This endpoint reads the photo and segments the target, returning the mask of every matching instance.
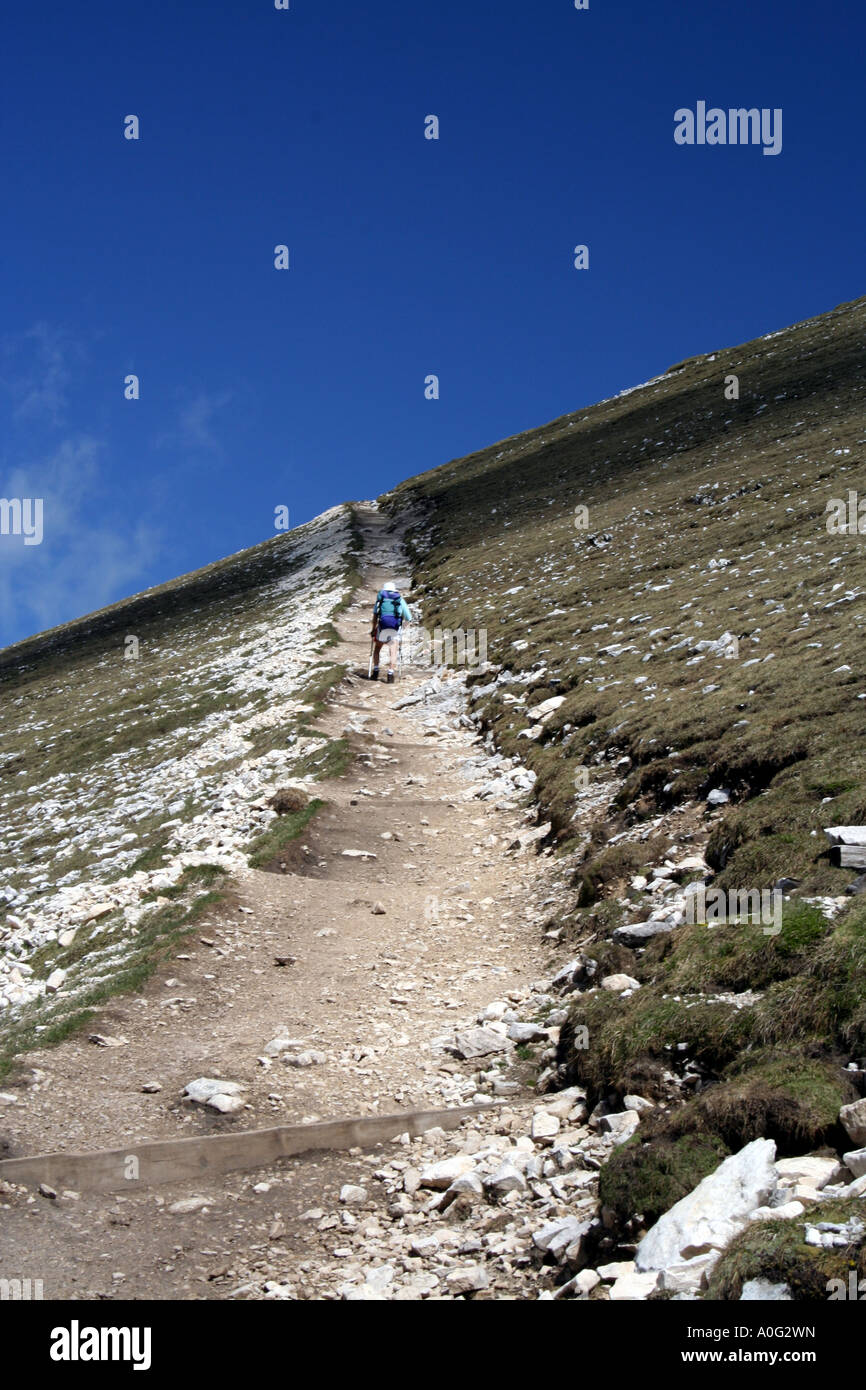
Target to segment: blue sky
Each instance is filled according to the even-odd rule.
[[[581,12],[571,0],[295,1],[283,12],[269,0],[149,0],[146,5],[51,0],[9,12],[0,62],[0,173],[4,195],[3,313],[0,322],[0,497],[44,497],[42,545],[0,535],[0,643],[8,643],[269,537],[279,504],[299,523],[343,499],[375,496],[398,480],[646,380],[685,356],[749,339],[862,295],[864,205],[862,67],[866,21],[861,0],[733,0],[714,6],[675,0],[594,0]],[[759,147],[679,147],[673,140],[675,109],[707,104],[783,109],[783,152],[765,157]],[[141,400],[123,400],[126,374],[140,376]],[[291,270],[274,269],[275,245],[290,246]],[[589,270],[574,270],[572,248],[589,245]],[[140,118],[140,140],[123,139],[125,116]],[[424,139],[425,116],[440,117],[440,140]],[[440,400],[425,400],[425,377],[439,375]]]

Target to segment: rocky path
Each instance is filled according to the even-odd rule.
[[[493,1019],[532,994],[532,983],[552,962],[537,925],[547,861],[534,855],[531,830],[515,796],[478,798],[477,788],[492,775],[463,709],[459,679],[430,683],[431,671],[408,668],[395,686],[366,681],[369,617],[377,586],[387,578],[410,584],[398,537],[372,507],[364,511],[363,585],[339,624],[341,643],[332,655],[350,669],[318,724],[330,737],[348,736],[354,757],[346,774],[315,789],[327,801],[280,872],[251,871],[139,995],[112,1000],[87,1030],[53,1049],[30,1054],[10,1088],[16,1099],[1,1117],[14,1154],[106,1148],[142,1140],[465,1102],[477,1092],[508,1094],[525,1112],[496,1113],[467,1133],[425,1139],[382,1146],[373,1154],[336,1154],[297,1159],[272,1170],[113,1196],[0,1194],[3,1273],[43,1279],[47,1298],[333,1297],[357,1283],[364,1297],[382,1296],[363,1277],[363,1261],[388,1254],[387,1226],[397,1220],[402,1263],[388,1296],[421,1297],[494,1290],[486,1276],[463,1289],[447,1276],[467,1263],[449,1255],[440,1274],[425,1273],[424,1255],[409,1249],[415,1228],[440,1219],[401,1173],[451,1151],[511,1145],[507,1135],[531,1122],[532,1100],[512,1045],[506,1081],[503,1056],[461,1062],[443,1046],[494,1000]],[[185,1085],[202,1076],[238,1082],[243,1109],[221,1116],[181,1098]],[[396,1191],[408,1210],[385,1212]],[[523,1287],[503,1275],[503,1297]],[[94,1046],[91,1032],[119,1045]]]

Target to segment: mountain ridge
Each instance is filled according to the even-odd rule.
[[[226,1108],[274,1113],[287,1103],[266,1075],[277,1059],[294,1069],[288,1105],[310,1117],[361,1094],[374,1111],[389,1086],[400,1103],[505,1096],[514,1105],[459,1139],[430,1139],[417,1184],[400,1157],[377,1170],[391,1199],[385,1236],[363,1181],[365,1157],[322,1177],[366,1210],[364,1224],[319,1212],[323,1245],[338,1226],[347,1245],[315,1255],[311,1297],[485,1296],[491,1286],[511,1297],[739,1297],[748,1280],[767,1278],[796,1298],[817,1298],[842,1266],[833,1242],[815,1258],[798,1219],[831,1221],[834,1240],[858,1231],[866,1077],[866,899],[852,873],[831,860],[825,827],[866,821],[866,667],[862,653],[866,567],[859,531],[840,533],[827,520],[861,477],[866,440],[865,299],[787,330],[685,363],[616,397],[408,480],[373,503],[344,504],[294,532],[60,631],[3,680],[0,868],[7,911],[0,929],[0,1060],[14,1136],[55,1138],[82,1077],[102,1127],[119,1143],[131,1112],[169,1137],[197,1119],[176,1095],[194,1066],[238,1074],[242,1100],[218,1094]],[[410,574],[414,616],[446,634],[484,632],[487,660],[477,666],[466,642],[437,669],[407,666],[408,691],[365,682],[369,610],[377,583]],[[699,1255],[682,1205],[705,1180],[726,1217],[729,1173],[748,1190],[748,1209]],[[356,1246],[377,1269],[391,1249],[438,1264],[383,1293],[373,1275],[340,1262]],[[455,1267],[447,1248],[451,1207],[478,1232],[479,1264]],[[115,1047],[124,1087],[107,1086],[80,1027],[100,1010],[97,1047]],[[255,1268],[289,1277],[278,1253],[256,1263],[243,1251],[244,1289],[270,1297]],[[142,1067],[166,1069],[170,1095],[142,1083]],[[139,627],[140,656],[127,661],[119,635]],[[712,893],[729,906],[717,922],[705,910]],[[252,1222],[243,1216],[244,1244],[261,1251]],[[291,1213],[299,1249],[308,1212]],[[315,1202],[309,1173],[294,1201]],[[488,1202],[510,1206],[486,1226]]]

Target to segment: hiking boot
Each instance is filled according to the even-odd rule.
[[[395,677],[393,670],[389,670],[387,674],[387,683],[394,683]]]
[[[378,680],[379,676],[379,667],[374,667],[371,673],[371,680]]]

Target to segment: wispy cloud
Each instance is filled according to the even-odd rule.
[[[41,545],[25,545],[22,537],[0,536],[0,645],[10,642],[27,633],[57,624],[112,602],[131,589],[159,551],[161,541],[155,529],[133,518],[114,521],[99,514],[101,442],[89,436],[64,439],[49,458],[4,473],[2,493],[8,497],[42,497],[44,506],[44,535]]]
[[[67,424],[68,400],[88,353],[67,331],[42,323],[16,337],[5,336],[0,346],[0,497],[43,500],[43,536],[40,544],[26,545],[22,536],[0,534],[0,646],[38,630],[64,622],[114,601],[137,588],[162,546],[157,528],[123,510],[110,486],[108,441],[88,431],[71,429]]]
[[[0,387],[10,408],[13,421],[46,421],[57,424],[62,418],[68,403],[68,391],[74,371],[84,363],[87,355],[84,345],[63,328],[40,322],[19,335],[6,334],[0,341]]]
[[[181,400],[178,408],[176,424],[156,438],[154,447],[161,448],[169,447],[222,456],[223,448],[215,428],[216,417],[233,399],[234,393],[230,391],[214,393],[201,390],[190,396],[186,395]]]

